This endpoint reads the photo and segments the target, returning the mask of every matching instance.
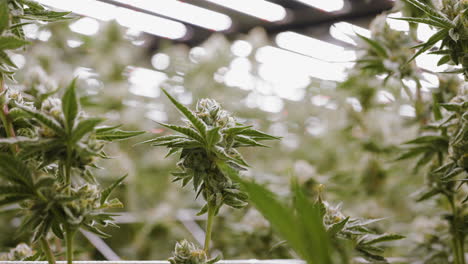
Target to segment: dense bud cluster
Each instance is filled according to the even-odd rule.
[[[457,165],[463,169],[468,172],[468,152],[467,154],[468,146],[468,96],[458,96],[452,99],[450,103],[454,105],[458,106],[458,108],[453,121],[456,126],[454,127],[453,136],[449,143],[449,153],[450,157]]]
[[[25,260],[26,259],[34,255],[34,251],[26,244],[25,243],[21,243],[16,246],[16,247],[12,249],[7,253],[0,254],[0,260],[11,261]]]
[[[410,58],[414,55],[414,51],[410,48],[414,43],[410,36],[404,32],[395,30],[390,27],[387,22],[388,16],[383,14],[376,17],[373,21],[370,27],[372,38],[366,38],[361,35],[361,39],[366,43],[361,44],[362,53],[358,60],[359,67],[366,71],[377,74],[385,74],[386,77],[392,77],[399,79],[417,76],[418,69],[415,63],[407,63]]]
[[[468,1],[450,0],[443,0],[442,3],[441,13],[445,15],[448,20],[451,21],[452,27],[448,30],[448,34],[449,38],[443,39],[444,43],[450,51],[450,58],[456,65],[461,64],[465,78],[468,78],[468,56],[467,52],[468,44],[468,14],[466,10],[468,9]]]
[[[208,126],[224,128],[227,128],[236,126],[236,122],[234,117],[227,111],[221,108],[221,105],[213,99],[206,98],[198,101],[196,108],[196,115],[204,121]]]
[[[217,213],[223,204],[236,208],[241,208],[247,205],[247,195],[239,189],[239,185],[222,173],[218,166],[220,162],[226,163],[237,171],[242,170],[248,166],[236,148],[241,147],[265,146],[257,142],[264,140],[273,140],[277,138],[238,123],[232,115],[221,107],[219,103],[212,99],[202,99],[198,101],[195,113],[178,102],[166,92],[168,97],[187,119],[185,127],[163,124],[162,125],[183,135],[165,136],[144,142],[150,143],[154,146],[167,146],[170,150],[169,154],[180,153],[180,160],[177,164],[181,171],[173,173],[175,177],[174,181],[182,181],[183,187],[192,180],[197,196],[201,193],[207,204],[201,209],[200,214],[206,213],[210,207]]]
[[[175,248],[173,255],[168,261],[172,264],[210,264],[215,263],[218,259],[214,258],[209,260],[204,250],[198,248],[192,243],[185,240],[181,242],[177,242]]]
[[[388,263],[386,259],[383,256],[383,249],[379,246],[381,242],[403,239],[403,236],[395,234],[378,234],[367,226],[380,220],[381,219],[370,220],[366,220],[348,217],[341,212],[341,204],[333,206],[319,198],[318,202],[321,209],[322,217],[324,226],[332,241],[337,247],[341,247],[340,244],[347,241],[351,243],[354,247],[354,250],[370,263]]]

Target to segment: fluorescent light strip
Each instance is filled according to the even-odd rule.
[[[288,32],[283,32],[277,35],[275,40],[277,45],[282,48],[309,56],[321,60],[329,62],[342,62],[354,60],[356,59],[355,52],[353,51],[346,51],[343,47],[313,38],[293,32],[287,31]]]
[[[130,28],[135,29],[163,37],[173,39],[179,39],[184,37],[187,32],[187,28],[181,23],[174,21],[154,16],[139,12],[137,12],[124,8],[118,8],[118,10],[116,18],[117,22],[123,26]]]
[[[329,63],[296,53],[272,46],[265,46],[258,49],[255,56],[256,60],[260,63],[264,64],[283,65],[281,66],[288,65],[288,70],[306,71],[311,76],[317,78],[326,80],[343,81],[346,77],[346,69],[352,67],[355,63]]]
[[[342,0],[297,0],[295,1],[301,2],[307,5],[323,10],[327,12],[331,12],[341,10],[344,6],[344,1]]]
[[[261,0],[204,0],[206,1],[226,7],[246,14],[252,16],[265,20],[272,22],[281,21],[286,17],[286,10],[280,5],[275,4],[267,1]]]
[[[233,23],[229,16],[190,4],[174,0],[158,1],[152,0],[114,0],[114,1],[150,11],[162,15],[208,29],[216,31],[221,31],[229,29]]]
[[[346,42],[350,44],[355,45],[357,44],[353,38],[352,37],[352,36],[356,36],[356,34],[360,34],[361,35],[369,38],[371,34],[370,35],[370,31],[364,28],[345,22],[340,22],[333,24],[330,28],[330,35],[336,39]]]
[[[187,29],[182,23],[159,17],[123,8],[117,7],[113,5],[92,0],[35,0],[38,2],[59,9],[71,11],[78,14],[94,18],[99,20],[106,21],[116,19],[118,23],[125,27],[142,31],[165,38],[176,39],[182,38],[187,34]]]

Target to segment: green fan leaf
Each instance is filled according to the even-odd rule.
[[[0,196],[4,195],[2,196],[8,195],[6,196],[15,195],[24,195],[28,196],[32,194],[30,194],[30,189],[19,185],[7,185],[5,186],[0,186]]]
[[[406,237],[401,235],[395,234],[385,234],[381,235],[374,237],[373,238],[362,242],[361,244],[366,245],[371,245],[383,242],[398,240],[405,238]]]
[[[254,146],[265,147],[269,147],[267,146],[262,144],[246,136],[239,135],[234,137],[236,141],[241,143],[246,146]]]
[[[192,124],[200,134],[201,136],[205,136],[207,128],[205,123],[198,117],[189,109],[180,103],[174,98],[164,89],[162,89],[163,91],[170,100],[176,107]]]
[[[96,139],[107,141],[115,141],[128,139],[146,133],[143,131],[125,131],[117,129],[110,130],[106,129],[100,129],[96,130]]]
[[[28,167],[23,163],[19,161],[13,156],[8,154],[0,153],[0,176],[10,181],[29,187],[33,187],[33,181],[32,174]]]
[[[3,199],[0,199],[0,206],[2,206],[14,204],[20,202],[29,198],[29,195],[17,195],[13,196],[7,197]]]
[[[16,37],[10,36],[0,36],[0,50],[8,50],[17,49],[22,47],[30,43],[31,42],[26,41]]]
[[[79,110],[79,105],[78,100],[76,94],[76,79],[77,81],[76,77],[69,85],[66,89],[66,90],[62,98],[62,109],[65,119],[65,123],[68,133],[71,133],[72,130]]]
[[[4,32],[9,26],[9,16],[8,1],[6,0],[0,0],[0,34]]]
[[[220,127],[215,127],[208,130],[206,138],[206,144],[208,148],[210,148],[215,145],[219,143],[221,139],[221,135],[219,131],[220,129]]]
[[[253,129],[247,127],[246,129],[240,131],[238,134],[241,135],[250,137],[256,140],[278,140],[282,138],[280,137],[273,136],[257,130]]]
[[[170,135],[168,136],[163,136],[148,140],[141,142],[140,142],[134,145],[145,144],[153,144],[167,142],[174,140],[185,139],[188,137],[177,135]]]
[[[345,226],[347,223],[349,219],[349,217],[346,217],[346,218],[339,222],[335,224],[334,224],[328,228],[327,232],[331,238],[332,237],[335,236],[338,232],[342,231]]]
[[[24,111],[27,114],[49,128],[53,130],[56,134],[61,135],[65,135],[65,131],[61,125],[54,119],[36,110],[27,107],[21,106],[18,105],[17,107]]]
[[[15,68],[17,68],[17,64],[16,66],[14,63],[7,54],[8,53],[6,53],[2,51],[0,51],[0,62],[3,63],[4,63],[9,66]]]
[[[173,125],[161,123],[158,123],[161,125],[167,128],[175,131],[188,136],[193,139],[199,141],[197,142],[204,143],[205,141],[205,140],[198,132],[191,128]]]
[[[124,175],[113,183],[108,187],[102,191],[101,197],[100,200],[101,205],[105,204],[105,203],[114,189],[120,185],[127,176],[128,175]]]
[[[448,30],[446,29],[441,29],[427,40],[419,50],[412,56],[408,62],[409,63],[421,54],[428,50],[432,47],[439,41],[445,38],[448,33]]]
[[[376,41],[359,34],[356,35],[363,40],[370,45],[370,46],[380,57],[384,58],[388,58],[388,54],[384,46],[383,46],[379,43]]]
[[[73,131],[71,137],[71,141],[73,142],[77,142],[87,134],[93,131],[96,126],[100,123],[104,121],[103,119],[99,118],[91,118],[79,122],[75,129]]]
[[[390,17],[388,18],[399,20],[401,20],[413,23],[420,23],[429,25],[441,28],[446,28],[448,29],[452,27],[453,25],[447,21],[433,20],[429,18],[425,18],[409,17],[396,18],[394,17]]]

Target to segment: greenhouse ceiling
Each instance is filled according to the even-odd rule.
[[[385,10],[389,10],[393,5],[393,0],[273,0],[269,1],[261,0],[194,0],[182,1],[172,0],[158,1],[136,0],[129,1],[125,0],[38,0],[38,2],[58,9],[69,10],[75,13],[104,21],[116,20],[123,26],[145,32],[155,36],[155,43],[161,38],[170,39],[176,42],[183,42],[189,45],[194,46],[204,41],[214,32],[220,32],[228,36],[234,36],[240,33],[246,33],[256,27],[263,27],[270,35],[289,30],[300,32],[340,45],[347,44],[331,37],[327,29],[335,23],[342,21],[349,21],[365,26],[377,14]],[[311,30],[311,28],[318,28],[326,30]]]

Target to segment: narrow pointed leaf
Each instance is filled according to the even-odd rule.
[[[446,29],[442,29],[429,38],[424,44],[424,46],[420,49],[412,56],[408,62],[408,63],[415,59],[417,57],[424,52],[428,50],[432,47],[439,41],[443,39],[447,34],[448,31]]]
[[[6,154],[0,154],[0,178],[2,176],[12,182],[23,184],[26,186],[31,187],[33,184],[32,176],[31,172],[27,166],[22,162],[17,160],[14,156]]]
[[[6,0],[0,0],[0,34],[4,32],[9,26],[9,14],[8,1]]]
[[[199,141],[200,143],[204,143],[205,140],[204,139],[198,132],[191,128],[179,126],[172,125],[168,124],[160,123],[159,124],[165,127],[180,133],[186,135],[195,140]]]
[[[143,131],[125,131],[118,129],[114,129],[116,130],[104,130],[96,131],[96,139],[107,141],[114,141],[123,140],[137,136],[146,133]]]
[[[76,79],[77,81],[76,77],[69,85],[66,89],[66,90],[62,98],[62,110],[65,118],[65,122],[67,130],[67,131],[71,132],[73,128],[79,109],[79,105],[78,100],[76,94]]]
[[[123,176],[117,180],[112,184],[108,187],[102,191],[100,202],[102,206],[105,202],[106,202],[108,198],[114,189],[120,185],[127,176],[128,175],[125,175]]]
[[[31,117],[35,119],[52,130],[57,134],[60,135],[64,135],[65,131],[61,125],[54,119],[40,112],[27,107],[21,106],[18,105],[17,107],[24,111],[27,114]]]
[[[207,129],[206,124],[189,109],[180,103],[174,98],[164,89],[162,89],[163,91],[170,100],[183,115],[189,120],[199,133],[203,136],[205,136],[206,130]]]
[[[13,36],[0,36],[0,50],[8,50],[17,49],[29,44],[29,42]]]
[[[99,118],[90,118],[92,119],[88,119],[80,121],[73,131],[72,136],[71,138],[72,142],[77,142],[81,139],[87,134],[93,131],[96,126],[100,123],[104,121],[103,119]]]
[[[359,34],[356,35],[363,40],[370,45],[370,46],[380,57],[384,58],[388,58],[388,55],[386,49],[381,44],[376,41]]]

